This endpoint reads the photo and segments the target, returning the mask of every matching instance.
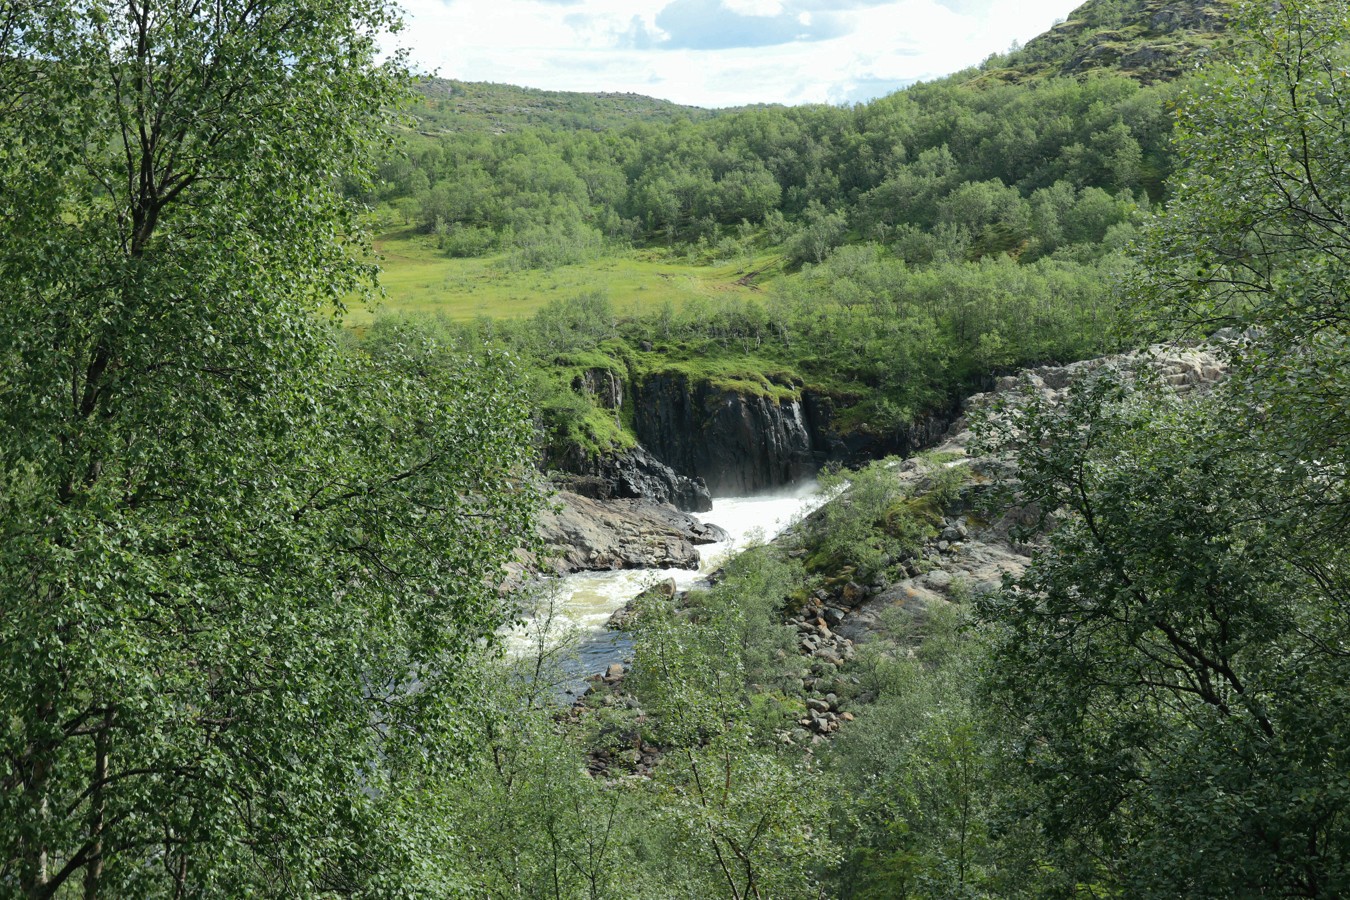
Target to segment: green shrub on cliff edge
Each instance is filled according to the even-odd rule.
[[[938,534],[944,512],[967,477],[965,467],[947,467],[940,461],[929,462],[920,457],[925,477],[907,482],[900,477],[900,460],[893,458],[877,461],[856,470],[833,469],[821,473],[821,491],[840,492],[840,496],[806,521],[802,538],[811,549],[805,565],[811,572],[834,573],[850,569],[860,580],[871,581],[879,577],[895,578],[897,567],[920,552],[924,542]]]

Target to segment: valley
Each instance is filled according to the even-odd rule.
[[[1337,897],[1350,895],[1350,452],[1350,7],[1339,0],[1089,0],[1027,44],[865,102],[698,109],[624,91],[576,93],[422,76],[390,45],[402,13],[386,0],[220,0],[212,4],[38,0],[0,4],[0,626],[0,896],[30,898],[710,898],[794,900]],[[667,0],[621,21],[592,2],[510,2],[493,11],[544,64],[560,34],[587,35],[628,63],[826,49],[899,5]],[[893,84],[860,55],[839,78]],[[941,3],[929,11],[954,23],[986,3]]]

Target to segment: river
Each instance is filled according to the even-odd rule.
[[[548,604],[552,602],[552,615],[545,640],[564,640],[574,645],[565,669],[579,677],[605,670],[609,664],[631,657],[632,641],[625,633],[606,631],[606,622],[612,614],[645,589],[671,577],[681,591],[697,586],[729,558],[749,545],[773,539],[795,521],[821,505],[825,498],[812,480],[778,492],[748,497],[715,498],[712,510],[698,516],[702,520],[719,526],[729,534],[729,540],[699,547],[700,569],[652,569],[578,573],[555,579],[542,590],[546,597],[534,619],[507,637],[508,650],[521,656],[534,653],[549,617]]]

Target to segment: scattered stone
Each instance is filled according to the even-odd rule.
[[[937,590],[944,591],[949,588],[953,580],[952,574],[942,569],[936,569],[929,572],[925,577],[926,582],[929,587]]]
[[[836,666],[842,665],[843,659],[841,655],[833,649],[828,647],[823,647],[814,651],[812,655],[816,658],[824,661]]]

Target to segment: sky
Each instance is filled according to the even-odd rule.
[[[487,81],[554,90],[632,92],[695,106],[718,107],[758,103],[855,103],[883,95],[911,83],[950,74],[1040,34],[1079,5],[1083,0],[403,0],[407,25],[399,39],[420,71],[467,81]]]

